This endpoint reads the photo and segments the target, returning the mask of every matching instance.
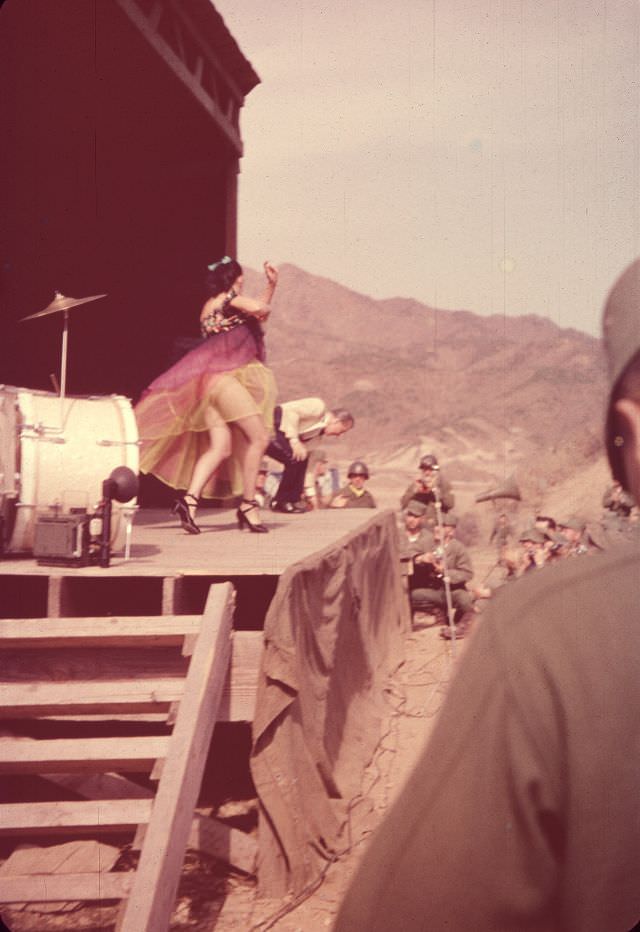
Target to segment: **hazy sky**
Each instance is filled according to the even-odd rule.
[[[239,258],[256,267],[264,258],[291,263],[375,297],[408,296],[436,306],[488,313],[538,313],[563,325],[598,333],[601,304],[611,283],[627,262],[640,254],[640,5],[637,0],[410,0],[396,5],[378,0],[282,0],[215,0],[215,5],[263,82],[248,96],[241,121],[245,147],[239,191]]]

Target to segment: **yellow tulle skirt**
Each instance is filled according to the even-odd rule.
[[[147,389],[135,408],[141,442],[140,457],[140,471],[154,475],[172,488],[188,489],[196,461],[209,447],[209,436],[206,412],[211,406],[220,419],[231,427],[232,454],[208,481],[201,494],[209,498],[223,498],[240,494],[242,490],[241,466],[245,436],[237,422],[251,415],[260,415],[269,434],[273,432],[273,412],[276,396],[276,385],[272,370],[256,359],[229,371],[221,372],[198,371],[184,381],[161,378]]]

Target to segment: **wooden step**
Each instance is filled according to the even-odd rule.
[[[0,623],[0,718],[64,717],[170,712],[172,735],[44,739],[0,737],[0,773],[58,775],[95,773],[117,779],[113,771],[149,770],[151,765],[162,771],[155,799],[140,798],[136,789],[126,798],[7,804],[0,811],[0,836],[38,837],[127,833],[143,842],[136,873],[43,873],[41,864],[27,877],[24,866],[0,874],[0,902],[15,902],[125,899],[118,922],[120,932],[150,932],[168,928],[187,843],[231,852],[242,841],[240,858],[252,870],[255,863],[255,840],[234,837],[233,830],[197,815],[195,809],[213,729],[218,720],[252,720],[263,641],[262,632],[232,632],[235,593],[229,582],[211,586],[203,616],[145,618],[8,620]],[[87,870],[84,862],[71,869]]]
[[[179,616],[125,617],[60,619],[18,619],[0,620],[0,649],[23,649],[49,647],[53,648],[74,647],[119,647],[138,646],[143,642],[145,647],[152,647],[181,645],[185,637],[198,634],[202,620],[200,614]]]
[[[0,738],[0,773],[71,773],[79,771],[85,773],[98,772],[102,773],[117,772],[150,772],[156,761],[166,756],[169,738],[161,736],[131,736],[133,737],[75,738],[44,740],[8,737]]]
[[[95,872],[83,874],[36,874],[0,876],[0,902],[4,904],[30,902],[51,902],[80,900],[93,901],[118,900],[127,896],[133,883],[134,876],[132,872]]]
[[[84,646],[65,661],[64,651],[60,652],[63,660],[56,662],[54,651],[46,663],[41,660],[37,666],[40,676],[34,680],[29,676],[31,655],[40,655],[37,649],[22,653],[13,646],[6,656],[12,659],[3,667],[0,653],[0,719],[51,716],[122,715],[167,712],[170,706],[181,699],[184,681],[180,675],[161,675],[168,671],[168,661],[162,664],[157,660],[157,675],[145,677],[139,670],[145,659],[143,650],[137,658],[118,656],[103,662],[102,651],[92,663],[92,650]],[[218,721],[249,721],[253,719],[263,641],[263,632],[233,632],[230,671],[226,673]],[[78,678],[78,670],[82,669],[86,678],[87,666],[93,675],[98,674],[105,678],[97,679]],[[52,680],[42,678],[46,671],[51,671]],[[128,678],[121,678],[126,669]],[[84,666],[80,663],[84,655]]]
[[[59,801],[55,802],[7,804],[3,805],[0,817],[0,835],[14,835],[43,834],[79,832],[88,830],[112,833],[130,831],[138,826],[149,822],[153,806],[153,800],[137,799],[133,800],[83,801]]]
[[[0,717],[7,718],[55,715],[72,715],[76,713],[108,713],[146,711],[163,711],[169,708],[170,704],[181,699],[184,686],[184,679],[175,677],[143,680],[128,679],[107,681],[37,682],[26,684],[13,682],[0,684]]]

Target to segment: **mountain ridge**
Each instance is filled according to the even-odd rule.
[[[516,470],[524,474],[533,469],[547,483],[565,475],[571,465],[585,465],[602,455],[600,426],[605,397],[605,375],[600,339],[534,314],[512,316],[433,308],[412,298],[373,299],[322,276],[313,275],[293,265],[284,264],[266,333],[269,363],[275,372],[281,400],[320,394],[330,405],[348,407],[357,419],[355,429],[339,441],[341,457],[361,456],[373,462],[392,456],[392,450],[415,443],[417,451],[430,449],[445,461],[452,478],[481,481]],[[245,272],[247,293],[259,293],[264,278],[250,268]]]

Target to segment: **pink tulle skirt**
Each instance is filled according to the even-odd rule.
[[[276,387],[272,371],[263,364],[255,338],[247,326],[241,325],[229,331],[210,336],[152,382],[143,393],[135,409],[141,443],[140,452],[140,471],[151,473],[173,488],[180,489],[188,488],[196,461],[209,447],[209,437],[205,414],[210,404],[222,419],[232,427],[232,455],[208,481],[202,492],[203,497],[221,497],[240,494],[242,487],[240,464],[244,435],[233,423],[256,413],[261,416],[268,431],[272,432]]]

